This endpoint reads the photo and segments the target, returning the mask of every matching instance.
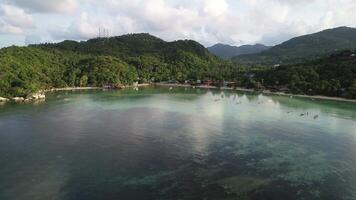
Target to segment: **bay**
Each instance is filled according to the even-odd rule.
[[[130,88],[124,90],[61,92],[48,93],[46,101],[33,104],[8,104],[0,105],[0,199],[40,199],[76,200],[108,199],[356,199],[356,104],[352,103],[280,96],[269,96],[253,93],[185,88],[147,87],[136,91]]]

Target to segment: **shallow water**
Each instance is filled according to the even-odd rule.
[[[294,98],[227,91],[181,88],[175,88],[171,91],[167,88],[147,88],[138,90],[62,92],[48,94],[46,102],[31,104],[14,104],[0,105],[0,200],[26,200],[31,199],[50,200],[149,199],[277,199],[356,199],[356,104],[351,103]]]

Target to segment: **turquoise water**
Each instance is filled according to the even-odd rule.
[[[47,94],[47,101],[34,104],[12,104],[0,105],[0,200],[26,200],[30,199],[47,200],[152,199],[251,199],[255,200],[316,199],[356,199],[356,104],[341,102],[304,99],[226,91],[183,88],[147,88],[138,90],[61,92]]]

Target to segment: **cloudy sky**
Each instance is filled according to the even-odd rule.
[[[259,43],[274,45],[292,37],[339,26],[347,26],[356,27],[356,0],[350,0],[0,0],[0,47],[12,45],[23,45],[42,42],[60,41],[65,39],[84,40],[98,36],[99,28],[108,29],[111,36],[129,33],[147,32],[162,38],[168,41],[180,39],[194,39],[207,46],[217,43],[225,43],[235,45]]]

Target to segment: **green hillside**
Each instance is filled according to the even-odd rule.
[[[166,42],[161,39],[146,33],[140,34],[129,34],[115,37],[107,38],[97,38],[82,42],[70,41],[64,41],[60,43],[54,44],[48,44],[36,45],[37,47],[46,48],[58,49],[63,50],[72,51],[84,54],[101,55],[107,55],[124,58],[128,56],[135,57],[145,55],[151,55],[156,56],[162,58],[166,58],[166,57],[181,51],[188,52],[196,54],[200,57],[205,58],[209,58],[211,55],[202,45],[194,41],[190,40],[182,40],[171,42]]]
[[[12,47],[0,49],[0,96],[24,96],[29,93],[42,89],[56,87],[79,86],[96,86],[126,84],[130,84],[136,81],[146,82],[151,80],[158,81],[162,81],[174,79],[182,82],[189,79],[194,80],[205,78],[219,80],[226,78],[231,77],[232,63],[222,60],[211,54],[201,45],[194,41],[186,40],[182,41],[166,42],[148,34],[131,34],[122,36],[109,38],[100,38],[89,40],[84,42],[66,41],[55,44],[49,44],[35,45],[28,47]]]
[[[241,74],[239,80],[241,80],[240,85],[247,87],[259,89],[268,89],[274,91],[283,91],[295,94],[321,95],[330,96],[334,96],[350,98],[356,98],[356,51],[348,51],[350,50],[336,53],[326,57],[312,61],[299,64],[286,65],[270,68],[265,68],[265,67],[254,69],[253,68]],[[249,76],[245,77],[247,73]]]
[[[261,53],[257,54],[244,55],[232,58],[235,62],[253,64],[272,65],[279,64],[283,64],[298,63],[303,62],[307,59],[310,60],[314,59],[319,58],[327,54],[344,50],[356,49],[356,28],[342,27],[331,29],[326,30],[316,33],[302,36],[294,38],[283,43],[275,46]]]
[[[224,44],[216,44],[208,48],[208,50],[215,55],[225,59],[230,59],[236,56],[242,55],[259,53],[266,50],[270,48],[269,46],[266,46],[262,44],[248,45],[236,46],[232,46]]]
[[[301,64],[290,64],[277,67],[254,67],[250,65],[238,65],[221,59],[213,55],[199,43],[189,40],[183,40],[171,42],[167,42],[148,34],[131,34],[122,36],[109,38],[99,38],[81,42],[69,41],[53,44],[34,45],[27,47],[8,47],[0,50],[0,97],[25,96],[30,93],[45,89],[56,87],[91,86],[105,86],[128,85],[137,82],[177,80],[179,82],[202,80],[215,80],[215,84],[220,84],[222,80],[234,81],[236,86],[260,89],[267,89],[279,91],[284,90],[294,93],[317,95],[338,96],[352,98],[356,98],[356,62],[355,51],[342,51],[323,58],[313,59],[301,59]]]

